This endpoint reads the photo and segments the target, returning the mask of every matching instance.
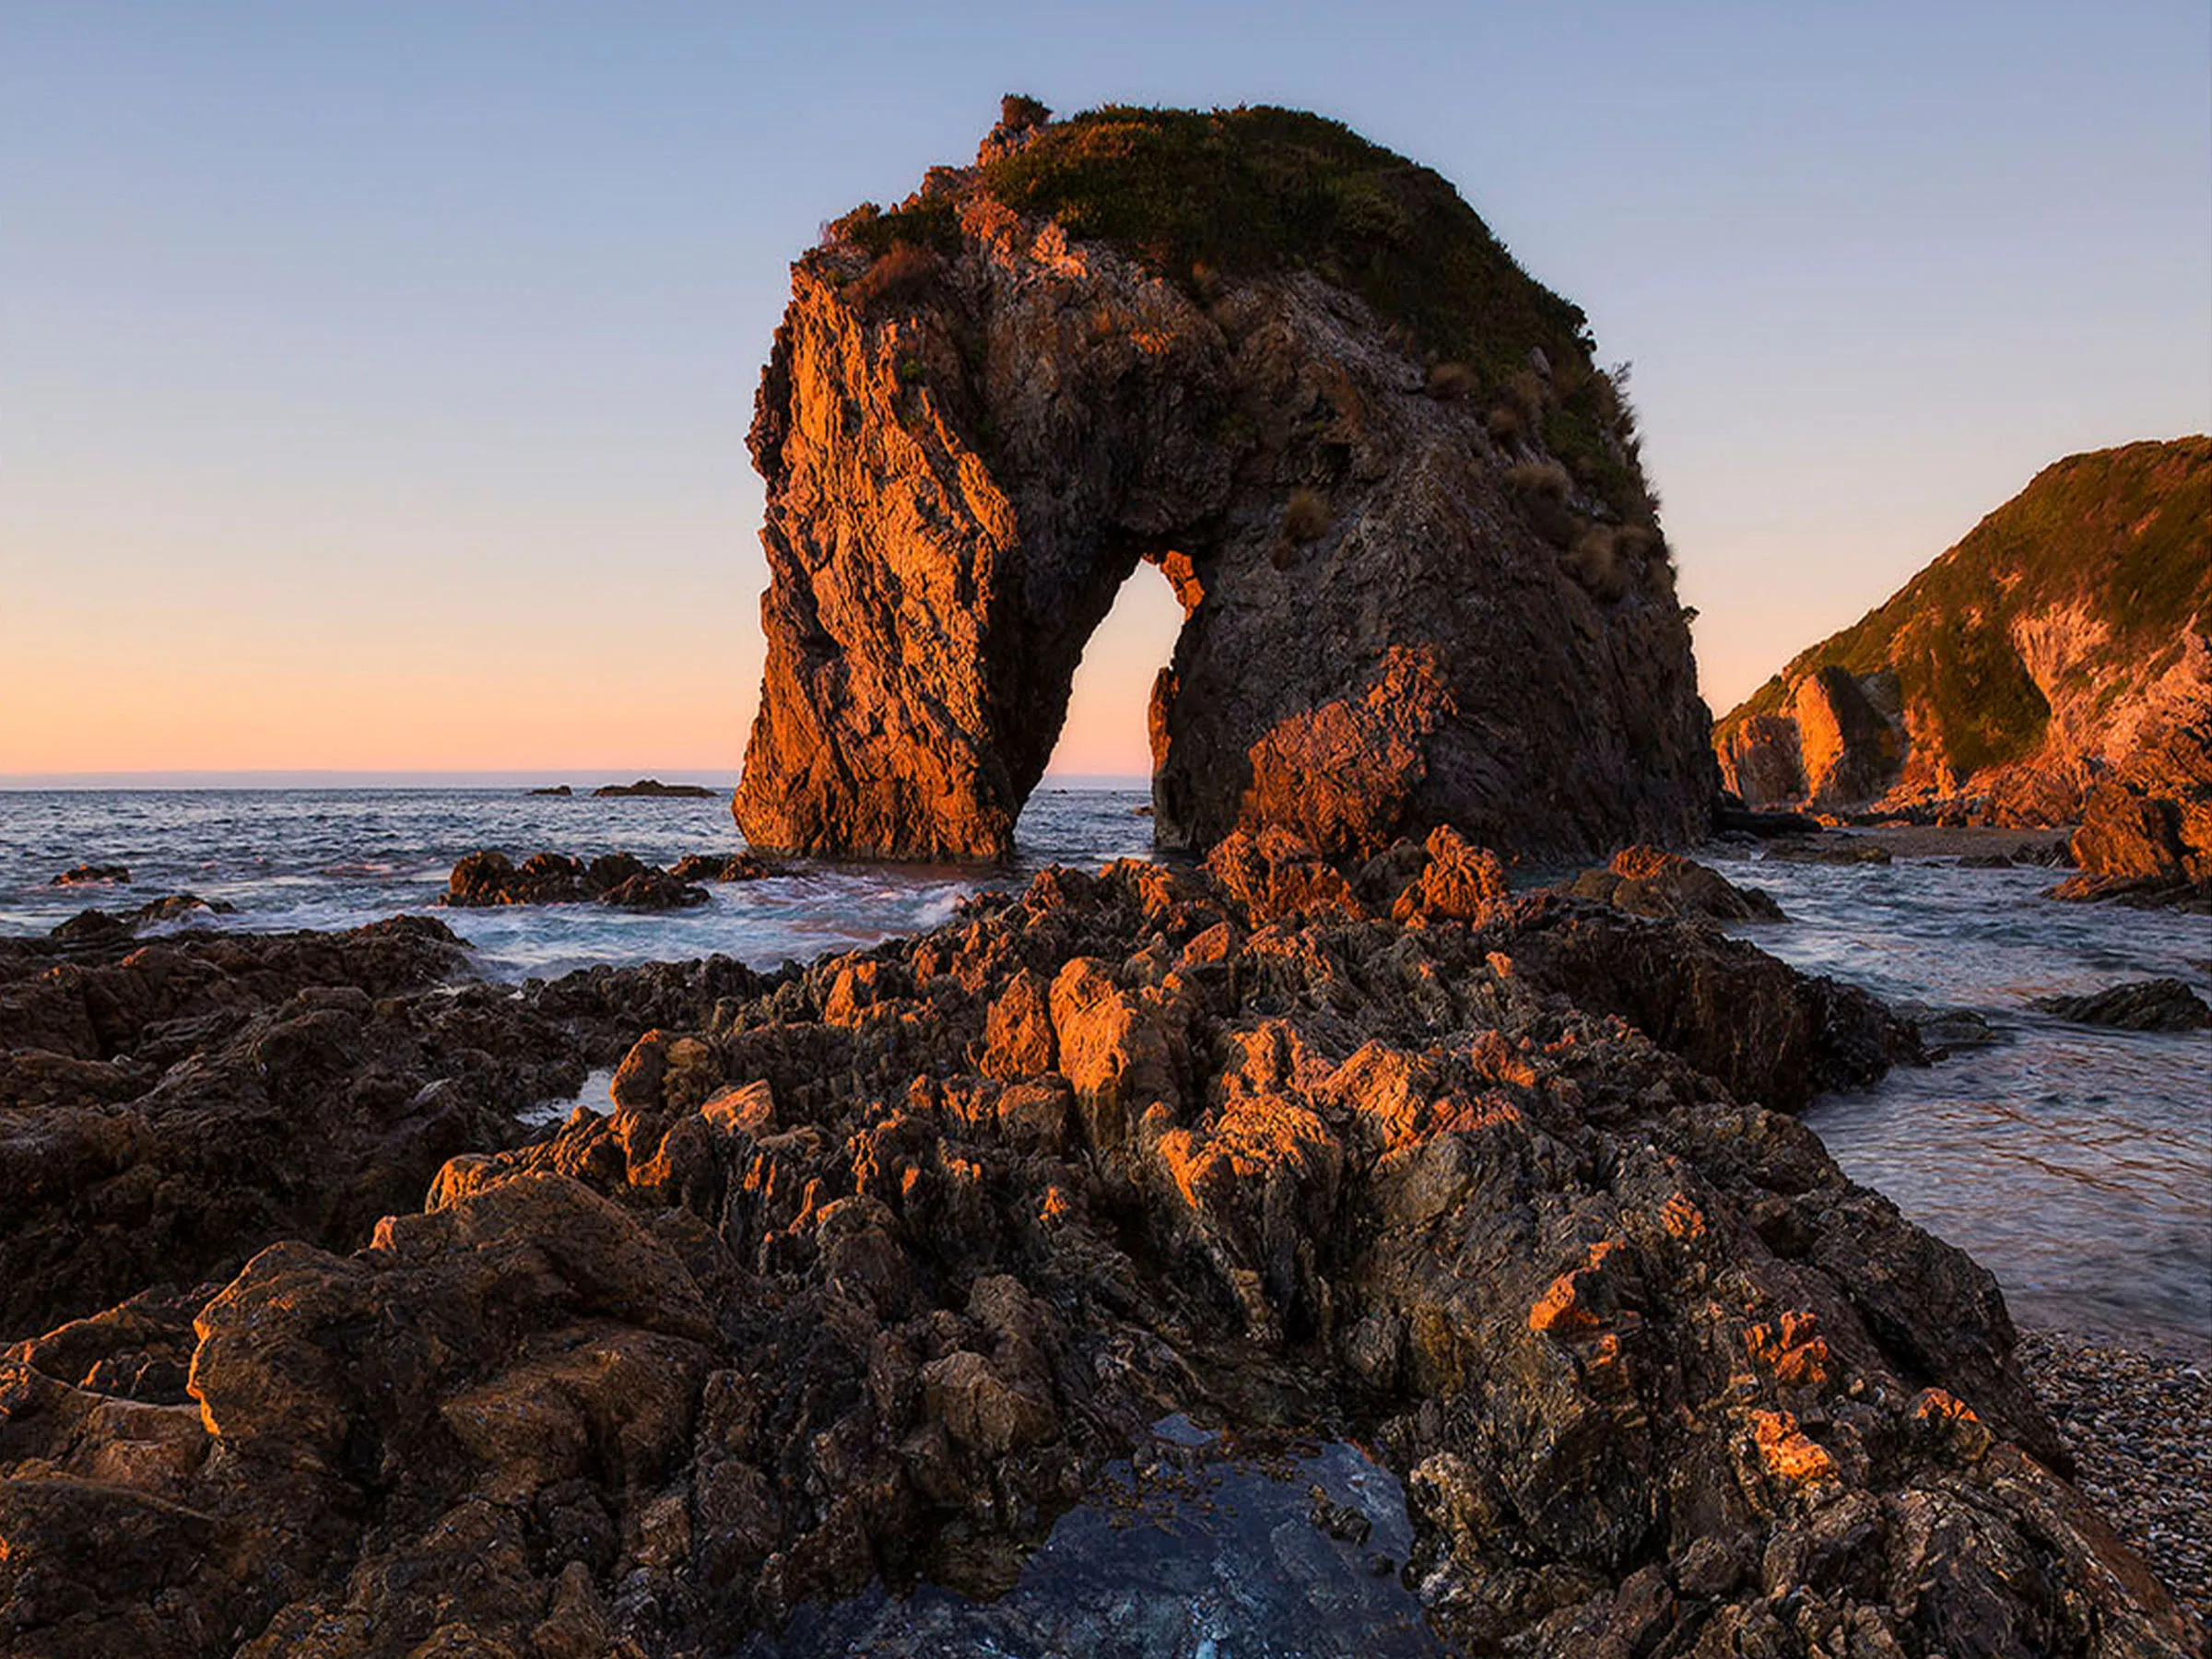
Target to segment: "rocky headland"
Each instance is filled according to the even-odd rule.
[[[2176,725],[2202,725],[2212,683],[2212,438],[2194,436],[2071,456],[2050,466],[1883,605],[1850,628],[1806,649],[1716,726],[1713,737],[1727,787],[1751,806],[1802,806],[1822,812],[2030,827],[2087,822],[2100,796]],[[2076,849],[2086,869],[2097,854]]]
[[[1865,995],[1796,972],[1706,923],[1506,886],[1498,861],[1450,830],[1345,864],[1275,830],[1230,833],[1201,871],[1127,863],[975,900],[936,932],[762,978],[714,961],[504,988],[470,982],[458,942],[427,918],[334,936],[185,935],[150,946],[27,942],[0,952],[7,1031],[0,1187],[34,1201],[7,1229],[0,1379],[0,1646],[21,1654],[587,1655],[727,1653],[802,1606],[924,1579],[982,1597],[1014,1583],[1030,1548],[1163,1419],[1357,1441],[1403,1479],[1411,1518],[1399,1577],[1455,1651],[1537,1654],[2188,1654],[2203,1637],[2079,1490],[1990,1276],[1845,1179],[1792,1110],[1917,1053],[1911,1032]],[[532,1135],[515,1114],[619,1053],[610,1106]],[[1693,910],[1729,900],[1693,871],[1639,853],[1610,873]],[[1360,1535],[1359,1517],[1316,1498],[1317,1548]]]
[[[757,400],[751,451],[766,484],[767,665],[735,813],[750,843],[765,851],[911,858],[999,858],[1059,736],[1077,661],[1124,582],[1148,564],[1173,584],[1187,619],[1151,701],[1156,831],[1162,847],[1203,850],[1238,828],[1283,827],[1327,853],[1366,856],[1441,822],[1512,853],[1589,854],[1637,841],[1686,845],[1706,828],[1715,777],[1687,629],[1620,383],[1595,365],[1583,312],[1528,277],[1445,180],[1319,117],[1264,107],[1206,113],[1111,107],[1059,122],[1017,99],[971,166],[934,168],[906,202],[848,213],[800,261]]]

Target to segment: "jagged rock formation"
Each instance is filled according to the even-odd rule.
[[[2083,806],[2080,826],[2072,838],[2071,852],[2082,873],[2060,885],[2055,896],[2072,899],[2116,898],[2130,903],[2171,904],[2199,911],[2212,910],[2212,678],[2206,680],[2122,763],[2100,780]]]
[[[2098,779],[2212,686],[2212,439],[2197,436],[2077,455],[2053,465],[1881,606],[1850,629],[1808,649],[1715,727],[1714,740],[1726,785],[1750,805],[1931,812],[1966,820],[2042,826],[2073,821]]]
[[[657,911],[695,907],[709,902],[705,889],[690,884],[698,876],[651,865],[629,853],[604,853],[589,861],[551,852],[535,853],[518,865],[498,850],[484,850],[465,856],[456,864],[437,903],[453,908],[487,908],[520,904],[598,902],[618,908]]]
[[[191,931],[141,945],[130,922],[87,912],[42,939],[0,941],[0,1340],[86,1315],[156,1283],[232,1274],[261,1247],[287,1238],[347,1251],[365,1242],[382,1214],[415,1207],[429,1179],[454,1153],[508,1146],[521,1136],[513,1113],[538,1101],[574,1094],[591,1065],[612,1064],[644,1024],[706,1016],[717,998],[758,984],[733,962],[590,971],[530,989],[450,982],[466,970],[467,947],[441,923],[407,916],[340,934],[250,935]]]
[[[1152,702],[1157,839],[1168,847],[1206,847],[1237,826],[1283,825],[1325,851],[1365,853],[1442,822],[1507,852],[1579,852],[1700,834],[1714,789],[1687,630],[1617,384],[1593,367],[1582,312],[1526,277],[1446,182],[1317,117],[1260,108],[1206,114],[1112,108],[1053,124],[1015,109],[971,169],[938,168],[901,207],[849,214],[793,268],[793,295],[760,387],[751,448],[767,487],[767,670],[735,814],[756,847],[840,855],[999,857],[1053,749],[1083,646],[1140,562],[1173,582],[1187,620]]]
[[[1028,1547],[1163,1414],[1359,1440],[1406,1479],[1416,1527],[1404,1579],[1456,1652],[1550,1654],[2179,1656],[2201,1638],[2065,1479],[2065,1457],[2015,1364],[2013,1333],[1990,1277],[1845,1177],[1779,1102],[1876,1074],[1910,1039],[1866,996],[1804,976],[1701,924],[1644,919],[1555,894],[1510,897],[1494,859],[1442,830],[1349,876],[1273,830],[1229,838],[1205,875],[1129,864],[976,900],[939,932],[736,987],[697,1030],[650,1032],[616,1074],[612,1114],[580,1113],[544,1140],[449,1160],[419,1212],[391,1217],[354,1253],[277,1242],[221,1285],[168,1287],[14,1346],[0,1359],[0,1634],[20,1654],[337,1659],[731,1653],[795,1606],[923,1575],[980,1598],[1013,1582]]]

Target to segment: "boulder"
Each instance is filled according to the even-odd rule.
[[[480,908],[516,904],[597,902],[626,909],[655,911],[695,907],[709,902],[709,895],[684,876],[650,865],[628,853],[605,854],[589,861],[548,852],[535,853],[517,866],[503,853],[487,850],[469,854],[457,863],[437,904],[455,908]]]
[[[2030,1006],[2066,1020],[2133,1030],[2170,1032],[2192,1031],[2212,1027],[2212,1008],[2181,979],[2162,978],[2120,984],[2094,993],[2072,995],[2053,995],[2034,999]]]
[[[2084,876],[2111,884],[2136,882],[2136,892],[2167,889],[2177,898],[2212,899],[2212,707],[2164,728],[2097,783],[2086,802],[2069,850]],[[2113,888],[2078,890],[2078,896],[2096,897]]]
[[[1782,921],[1787,919],[1772,897],[1759,888],[1738,888],[1711,868],[1674,853],[1641,845],[1618,852],[1606,869],[1583,872],[1566,889],[1577,897],[1594,900],[1637,914],[1659,916],[1699,916],[1716,921]]]

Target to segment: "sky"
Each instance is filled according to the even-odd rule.
[[[966,160],[1009,89],[1070,112],[1105,102],[1312,107],[1446,174],[1531,273],[1586,308],[1605,362],[1626,362],[1714,712],[1724,712],[1801,647],[1859,617],[2054,458],[2084,449],[2212,428],[2212,7],[2188,3],[1795,6],[1523,4],[789,6],[373,0],[174,4],[0,0],[0,773],[258,769],[490,770],[592,777],[736,770],[759,682],[760,492],[743,439],[791,260],[851,204],[900,198],[932,162]],[[1087,653],[1056,772],[1144,771],[1146,696],[1179,619],[1163,580],[1141,569]]]

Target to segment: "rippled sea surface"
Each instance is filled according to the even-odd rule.
[[[489,847],[519,859],[542,849],[585,857],[619,850],[664,865],[687,853],[726,853],[743,849],[726,799],[538,797],[519,790],[0,791],[0,934],[42,932],[88,906],[127,909],[157,895],[186,891],[239,907],[212,924],[254,931],[343,928],[431,904],[460,856]],[[1015,869],[792,864],[788,875],[750,883],[707,884],[711,903],[689,911],[639,914],[591,904],[440,911],[440,917],[477,948],[483,971],[497,978],[550,975],[594,963],[685,959],[720,952],[764,969],[940,924],[965,894],[1024,880],[1028,870],[1055,862],[1090,866],[1151,851],[1145,791],[1044,789],[1034,796],[1020,823],[1020,862]],[[53,876],[84,863],[127,866],[130,887],[52,888]]]
[[[1969,869],[1944,856],[1868,866],[1799,865],[1712,851],[1725,874],[1772,891],[1792,920],[1740,930],[1790,962],[1861,984],[1888,1000],[1978,1010],[1998,1036],[1928,1068],[1896,1071],[1876,1089],[1818,1101],[1806,1115],[1847,1171],[1992,1268],[2026,1318],[2212,1351],[2212,1038],[2104,1031],[2034,1013],[2030,999],[2169,974],[2212,994],[2212,919],[2053,903],[2039,897],[2054,875],[2044,868]],[[479,848],[583,854],[626,850],[654,863],[740,847],[724,799],[537,797],[514,790],[0,791],[0,935],[41,933],[88,905],[124,909],[179,890],[239,906],[214,924],[253,930],[343,927],[430,905],[457,858]],[[485,973],[512,980],[593,964],[728,954],[763,969],[935,925],[966,895],[1055,862],[1089,866],[1151,850],[1141,790],[1043,790],[1024,815],[1015,870],[794,864],[787,876],[711,888],[706,908],[655,916],[583,905],[438,912],[477,948]],[[130,866],[130,887],[57,889],[50,877],[85,861]]]
[[[2169,976],[2212,998],[2212,918],[2051,901],[2041,896],[2060,873],[2041,868],[1964,869],[1948,858],[1899,858],[1888,865],[1825,866],[1713,858],[1730,879],[1767,888],[1792,920],[1736,930],[1793,964],[1860,984],[1888,1001],[1978,1011],[1994,1030],[1995,1041],[1959,1049],[1929,1068],[1899,1068],[1874,1089],[1818,1100],[1805,1115],[1851,1176],[1888,1194],[1908,1216],[1968,1251],[1997,1276],[2017,1315],[2078,1330],[2212,1353],[2212,1035],[2136,1033],[2073,1024],[2030,1009],[2031,999]]]

